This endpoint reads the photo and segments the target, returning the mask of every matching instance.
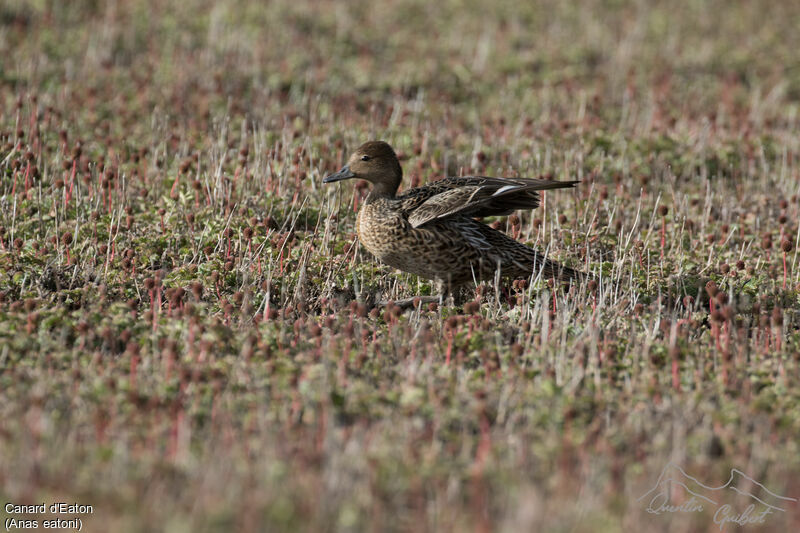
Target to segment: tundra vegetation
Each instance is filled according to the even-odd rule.
[[[0,500],[20,505],[60,502],[93,507],[83,518],[84,531],[694,531],[719,530],[710,511],[651,514],[639,500],[670,460],[707,485],[723,485],[735,467],[776,493],[800,498],[800,343],[798,239],[800,208],[800,4],[750,2],[498,1],[488,5],[472,0],[366,2],[203,0],[3,1],[0,8]],[[377,264],[356,246],[354,215],[367,190],[362,182],[322,187],[322,176],[339,168],[351,150],[368,139],[384,139],[398,150],[405,172],[403,189],[448,175],[480,174],[581,180],[574,190],[548,192],[538,210],[484,221],[594,278],[568,287],[538,279],[483,284],[472,289],[463,305],[371,308],[370,302],[431,294],[431,283]],[[758,531],[798,530],[800,512],[796,503],[768,516]]]

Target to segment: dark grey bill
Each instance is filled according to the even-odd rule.
[[[323,183],[329,183],[347,179],[354,178],[355,174],[350,170],[349,166],[345,165],[342,169],[335,173],[331,174],[327,176],[323,179]]]

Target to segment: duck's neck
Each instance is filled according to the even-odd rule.
[[[374,184],[370,193],[367,197],[366,203],[370,203],[382,199],[393,199],[395,196],[400,183],[396,183],[390,184],[388,183],[380,182]]]

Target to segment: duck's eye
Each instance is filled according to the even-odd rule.
[[[371,157],[367,155],[363,155],[361,158],[362,161],[368,161],[372,158]]]

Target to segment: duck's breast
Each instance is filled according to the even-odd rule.
[[[357,232],[361,242],[367,250],[381,260],[392,254],[403,239],[405,233],[411,228],[401,213],[386,206],[381,201],[364,205],[359,211],[357,219]]]

